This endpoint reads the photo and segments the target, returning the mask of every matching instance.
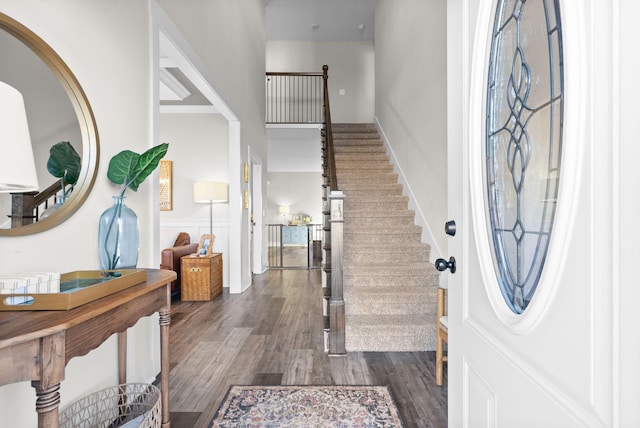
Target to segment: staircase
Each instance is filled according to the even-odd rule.
[[[421,242],[421,228],[414,224],[415,213],[408,209],[408,197],[402,194],[402,188],[374,124],[333,124],[333,133],[338,186],[345,194],[344,217],[344,246],[343,275],[345,310],[345,344],[347,352],[358,351],[422,351],[435,349],[435,332],[437,272],[429,260],[430,246]]]

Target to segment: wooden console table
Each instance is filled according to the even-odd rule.
[[[114,333],[118,333],[118,359],[119,383],[126,383],[126,331],[141,318],[159,312],[160,318],[161,360],[162,428],[170,427],[169,412],[169,335],[170,313],[170,284],[176,277],[176,273],[168,270],[148,269],[146,282],[136,285],[68,311],[28,311],[0,312],[0,385],[29,381],[36,390],[36,409],[39,427],[58,427],[60,395],[59,390],[61,381],[65,378],[65,366],[74,357],[84,355],[96,348]]]

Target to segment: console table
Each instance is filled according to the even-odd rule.
[[[36,391],[36,409],[39,427],[58,427],[60,395],[59,390],[61,381],[65,378],[65,366],[74,357],[84,355],[96,348],[114,333],[118,333],[118,361],[119,383],[126,383],[126,331],[141,318],[159,311],[160,319],[161,359],[162,427],[169,428],[169,353],[170,289],[171,282],[176,279],[176,272],[149,268],[146,281],[121,291],[67,311],[28,311],[0,312],[0,386],[29,380]]]

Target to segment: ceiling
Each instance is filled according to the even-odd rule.
[[[372,41],[374,37],[374,15],[376,0],[265,0],[266,28],[266,40],[355,41]],[[163,111],[170,112],[181,106],[205,106],[209,110],[212,106],[208,101],[175,65],[175,61],[166,56],[161,42],[160,99]]]
[[[372,41],[374,37],[374,15],[376,0],[265,0],[266,10],[266,40],[302,40],[325,41]]]

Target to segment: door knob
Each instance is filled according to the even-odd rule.
[[[438,258],[434,263],[435,267],[438,271],[444,271],[448,269],[450,270],[452,274],[456,272],[456,261],[454,257],[452,256],[448,261],[442,258]]]
[[[455,236],[456,232],[456,222],[453,220],[451,220],[445,223],[445,233],[451,236]]]

